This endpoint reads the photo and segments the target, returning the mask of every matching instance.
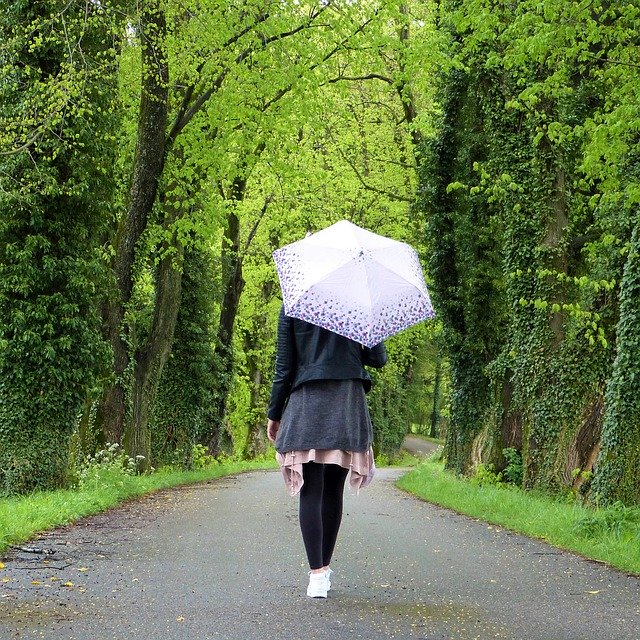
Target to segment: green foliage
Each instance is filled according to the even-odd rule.
[[[474,475],[469,480],[470,484],[474,486],[497,485],[501,483],[503,478],[502,472],[496,472],[494,465],[490,464],[485,465],[484,463],[479,463],[476,468]]]
[[[192,454],[193,462],[193,469],[203,469],[218,463],[214,456],[208,454],[207,448],[203,445],[199,444],[194,444]]]
[[[593,540],[608,534],[618,540],[626,540],[633,542],[640,540],[640,509],[626,507],[622,502],[617,502],[607,509],[598,509],[593,513],[587,514],[577,519],[574,524],[573,529],[576,534],[587,539]]]
[[[114,87],[112,24],[106,6],[72,2],[59,12],[56,3],[12,3],[0,13],[0,64],[3,76],[0,85],[0,328],[0,495],[63,486],[67,480],[69,441],[86,396],[107,365],[107,353],[100,337],[98,290],[106,285],[100,257],[100,237],[111,206],[112,186],[109,171],[113,156],[111,129],[118,123],[111,104]]]
[[[442,341],[442,324],[436,320],[428,323],[425,327],[425,336],[424,341],[419,347],[416,353],[416,360],[412,370],[410,384],[408,389],[407,402],[411,409],[409,417],[411,425],[410,432],[433,438],[444,437],[446,431],[450,405],[450,374],[448,363],[443,355]]]
[[[517,486],[522,486],[524,468],[521,454],[516,448],[505,448],[502,452],[504,458],[507,464],[505,468],[502,472],[504,479],[508,482]]]
[[[390,338],[386,342],[389,359],[387,364],[382,369],[370,371],[373,381],[373,386],[368,396],[368,401],[374,432],[374,451],[377,457],[383,456],[390,462],[397,457],[405,437],[409,431],[414,408],[409,400],[413,392],[413,388],[416,383],[420,384],[420,380],[415,374],[416,365],[428,337],[426,327],[418,326]]]

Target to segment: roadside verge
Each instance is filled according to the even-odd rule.
[[[620,505],[607,509],[593,509],[577,504],[571,496],[559,498],[532,492],[526,492],[511,485],[499,484],[477,486],[444,470],[442,463],[426,462],[398,479],[396,484],[400,488],[426,501],[503,528],[542,540],[554,546],[574,552],[586,558],[604,563],[635,575],[640,575],[640,509],[624,507]]]
[[[49,492],[38,492],[25,496],[0,499],[0,555],[11,545],[18,545],[31,539],[41,532],[55,527],[72,523],[83,517],[95,514],[117,506],[128,500],[143,496],[156,491],[173,487],[199,483],[240,472],[275,468],[275,461],[267,460],[256,462],[227,462],[213,464],[197,470],[186,472],[162,469],[151,474],[138,476],[120,475],[113,482],[98,482],[93,486],[77,489],[60,490]]]

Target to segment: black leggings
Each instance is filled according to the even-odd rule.
[[[330,564],[342,518],[344,485],[348,470],[337,465],[308,462],[303,465],[303,478],[304,482],[300,492],[299,521],[308,560],[311,569],[318,569]]]

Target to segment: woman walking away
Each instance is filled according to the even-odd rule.
[[[350,469],[350,484],[356,491],[370,482],[375,468],[372,449],[372,427],[365,396],[371,387],[371,379],[363,366],[382,367],[388,360],[383,342],[369,349],[352,340],[302,320],[286,316],[283,308],[280,313],[278,326],[276,368],[268,413],[267,435],[276,447],[278,461],[291,496],[300,493],[299,516],[301,532],[310,568],[307,592],[308,597],[326,598],[331,585],[330,563],[342,518],[344,484]]]

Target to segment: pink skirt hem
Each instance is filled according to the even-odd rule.
[[[354,452],[338,450],[328,450],[314,449],[302,451],[293,451],[282,454],[276,453],[277,462],[280,466],[286,487],[292,497],[298,494],[304,483],[302,471],[302,465],[311,461],[321,464],[336,464],[350,471],[349,485],[357,494],[360,489],[370,485],[375,472],[375,465],[372,447],[368,450],[364,452]]]

